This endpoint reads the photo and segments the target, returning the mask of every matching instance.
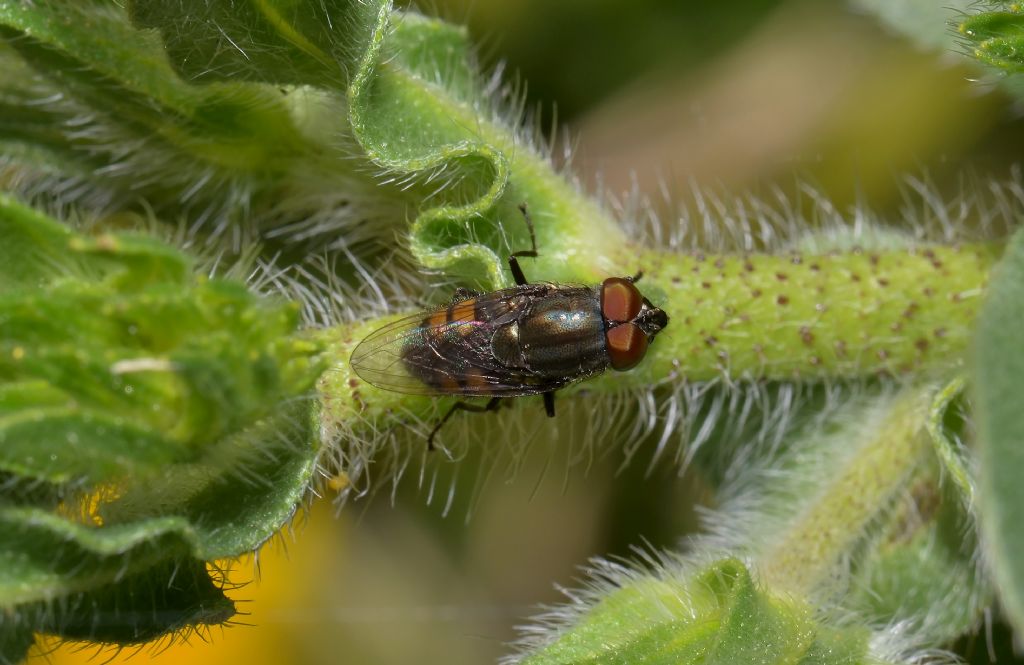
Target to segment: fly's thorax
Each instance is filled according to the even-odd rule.
[[[526,369],[540,376],[551,378],[575,378],[603,370],[607,365],[604,328],[599,298],[593,289],[572,287],[559,289],[550,294],[537,298],[517,320],[499,328],[492,338],[492,352],[497,359],[508,366]]]

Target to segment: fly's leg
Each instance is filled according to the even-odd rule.
[[[516,285],[525,285],[529,283],[526,278],[518,262],[517,257],[536,258],[538,255],[534,228],[532,220],[528,214],[526,204],[523,203],[518,206],[523,216],[530,234],[531,246],[531,250],[523,250],[512,253],[508,258],[509,266],[514,278]]]
[[[555,391],[550,391],[552,392],[542,393],[543,400],[546,413],[548,417],[555,417],[555,401],[554,403]]]
[[[479,413],[496,410],[500,405],[500,397],[493,397],[484,406],[461,401],[455,403],[438,422],[429,435],[427,440],[428,446],[428,450],[433,451],[435,448],[434,443],[434,439],[436,435],[444,425],[456,411],[466,411]]]
[[[626,277],[627,280],[634,284],[640,280],[643,276],[643,271],[641,270],[631,277]]]

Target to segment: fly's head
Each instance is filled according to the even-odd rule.
[[[630,369],[640,362],[646,353],[648,346],[657,334],[668,325],[669,318],[666,313],[640,294],[633,279],[613,277],[605,280],[600,287],[600,298],[602,315],[605,325],[606,346],[612,368],[620,371]]]

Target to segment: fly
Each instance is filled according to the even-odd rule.
[[[427,437],[431,450],[435,436],[452,414],[459,410],[479,412],[495,410],[503,398],[542,394],[547,415],[554,417],[554,392],[609,369],[625,371],[640,363],[654,337],[668,325],[668,315],[641,295],[634,283],[641,277],[609,277],[596,287],[527,282],[517,258],[538,256],[533,225],[523,204],[522,211],[529,230],[532,249],[512,253],[507,261],[517,286],[488,293],[458,289],[449,305],[403,318],[372,333],[356,346],[349,361],[357,376],[379,388],[408,394],[491,398],[485,405],[459,401],[451,407]]]

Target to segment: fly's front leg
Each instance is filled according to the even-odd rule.
[[[465,411],[479,413],[496,410],[500,405],[500,397],[493,397],[484,405],[473,404],[461,401],[455,403],[438,422],[429,435],[427,440],[428,446],[428,450],[433,451],[435,448],[434,443],[434,439],[436,435],[444,425],[456,411]]]
[[[523,216],[530,234],[531,246],[531,250],[523,250],[512,253],[508,258],[509,266],[514,278],[516,285],[525,285],[529,283],[524,274],[517,260],[518,257],[536,258],[538,255],[536,243],[535,232],[532,220],[528,213],[526,204],[522,203],[518,206]]]

